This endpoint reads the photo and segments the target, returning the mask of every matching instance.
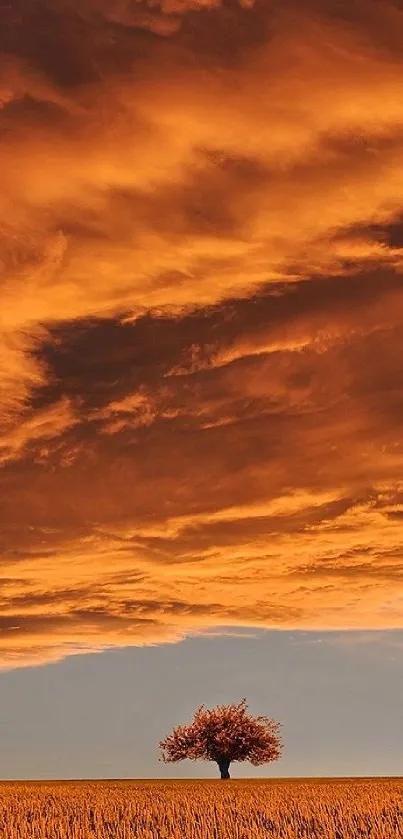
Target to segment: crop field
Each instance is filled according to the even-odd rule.
[[[302,779],[206,781],[135,781],[1,782],[0,787],[0,839],[133,839],[266,839],[270,837],[290,839],[305,837],[328,839],[395,839],[403,836],[403,779]]]

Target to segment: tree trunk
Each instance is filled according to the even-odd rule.
[[[221,779],[230,779],[229,768],[230,764],[230,760],[226,758],[222,758],[218,760],[217,759],[217,763],[220,771]]]

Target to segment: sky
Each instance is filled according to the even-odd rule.
[[[165,768],[156,762],[154,740],[201,705],[249,698],[251,712],[277,714],[289,732],[282,762],[262,771],[296,774],[397,774],[401,749],[403,602],[403,374],[399,350],[403,337],[403,2],[396,0],[64,0],[11,0],[0,5],[0,726],[8,746],[0,759],[1,777],[144,776],[200,776],[210,768],[186,764]]]

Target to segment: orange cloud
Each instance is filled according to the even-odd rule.
[[[403,14],[397,3],[362,0],[354,4],[306,0],[296,3],[163,0],[159,2],[48,0],[36,6],[23,0],[0,11],[0,521],[1,580],[0,660],[5,668],[55,660],[69,654],[133,644],[175,642],[189,633],[231,626],[382,629],[401,627],[402,376],[398,351],[403,336],[403,172],[401,66]]]
[[[39,444],[56,438],[74,426],[78,421],[67,398],[63,398],[56,403],[48,407],[33,411],[27,416],[19,420],[14,427],[0,437],[0,464],[8,460],[22,457],[28,446],[33,446],[36,453],[40,454]]]

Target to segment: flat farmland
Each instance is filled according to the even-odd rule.
[[[403,836],[403,778],[366,778],[304,779],[189,780],[28,782],[0,782],[0,839],[266,839],[270,837],[326,839],[393,839]]]

